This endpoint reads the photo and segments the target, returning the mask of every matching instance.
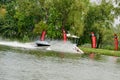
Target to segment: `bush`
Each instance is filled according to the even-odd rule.
[[[103,49],[114,50],[114,46],[112,45],[103,45],[102,49],[103,47]]]
[[[86,44],[81,45],[81,47],[84,47],[91,48],[91,44],[90,43],[86,43]]]
[[[23,39],[23,43],[24,42],[30,41],[28,36],[24,35]]]

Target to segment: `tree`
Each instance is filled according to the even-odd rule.
[[[37,24],[35,24],[35,27],[33,31],[35,34],[40,35],[43,30],[47,30],[48,25],[45,23],[47,22],[41,21]]]
[[[6,14],[4,15],[4,19],[2,19],[2,24],[0,30],[2,36],[5,37],[9,37],[7,38],[15,37],[12,35],[16,33],[14,32],[15,28],[14,25],[15,27],[14,17],[13,19],[14,13],[14,2],[11,2],[11,3],[4,5],[4,10],[5,8]]]
[[[120,24],[119,24],[115,27],[114,28],[114,33],[116,33],[119,37],[120,39]]]
[[[111,1],[106,2],[108,1],[105,0],[102,0],[101,4],[100,5],[96,5],[90,6],[89,11],[88,11],[84,24],[85,22],[84,37],[87,41],[88,42],[90,42],[90,40],[89,36],[90,32],[95,32],[98,37],[97,46],[98,47],[100,47],[102,45],[104,36],[106,31],[111,29],[111,28],[113,25],[114,18],[114,14],[111,14],[114,9],[114,7]]]
[[[71,5],[72,5],[74,0],[51,0],[51,6],[48,13],[48,19],[49,29],[48,34],[52,39],[55,38],[61,38],[62,28],[65,28],[63,29],[67,30],[70,28],[66,26],[70,25],[66,22],[68,22],[68,17],[71,9]]]
[[[49,24],[49,28],[48,35],[49,33],[51,37],[53,36],[58,38],[58,37],[62,36],[60,35],[62,30],[63,27],[66,31],[70,31],[69,32],[78,36],[81,36],[83,32],[84,24],[84,16],[86,15],[87,11],[87,5],[89,5],[89,0],[83,1],[85,0],[51,0],[51,4],[52,2],[51,6],[48,11],[48,19],[47,23]],[[56,34],[57,33],[59,34]]]
[[[82,36],[83,35],[84,23],[85,16],[87,13],[89,5],[90,5],[89,0],[84,0],[86,1],[82,0],[76,0],[76,2],[75,0],[73,4],[72,4],[70,12],[68,21],[70,22],[67,22],[71,24],[70,27],[71,25],[70,29],[70,32],[78,36]]]

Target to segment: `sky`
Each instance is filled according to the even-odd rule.
[[[99,4],[101,0],[90,0],[90,2]]]

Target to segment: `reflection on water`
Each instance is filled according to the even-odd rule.
[[[118,64],[119,61],[117,57],[113,57],[101,56],[102,57],[100,60],[92,59],[89,58],[84,56],[84,58],[76,59],[67,59],[63,57],[61,58],[59,57],[48,57],[42,56],[44,57],[39,57],[39,58],[33,55],[25,54],[10,52],[1,51],[0,54],[0,80],[119,80],[120,78],[120,64]],[[61,55],[63,56],[63,54]]]

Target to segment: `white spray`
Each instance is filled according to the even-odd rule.
[[[45,47],[37,47],[35,43],[35,42],[26,43],[22,43],[15,41],[0,41],[0,45],[10,46],[13,47],[17,47],[29,49],[42,49],[55,51],[69,53],[78,53],[82,54],[84,52],[78,48],[75,44],[73,44],[69,41],[65,42],[61,41],[51,41],[49,42],[51,46]]]
[[[52,41],[50,42],[51,46],[47,48],[48,50],[52,49],[50,50],[62,52],[73,53],[83,53],[83,51],[79,49],[76,45],[77,44],[74,44],[69,41],[66,42],[62,41]]]

